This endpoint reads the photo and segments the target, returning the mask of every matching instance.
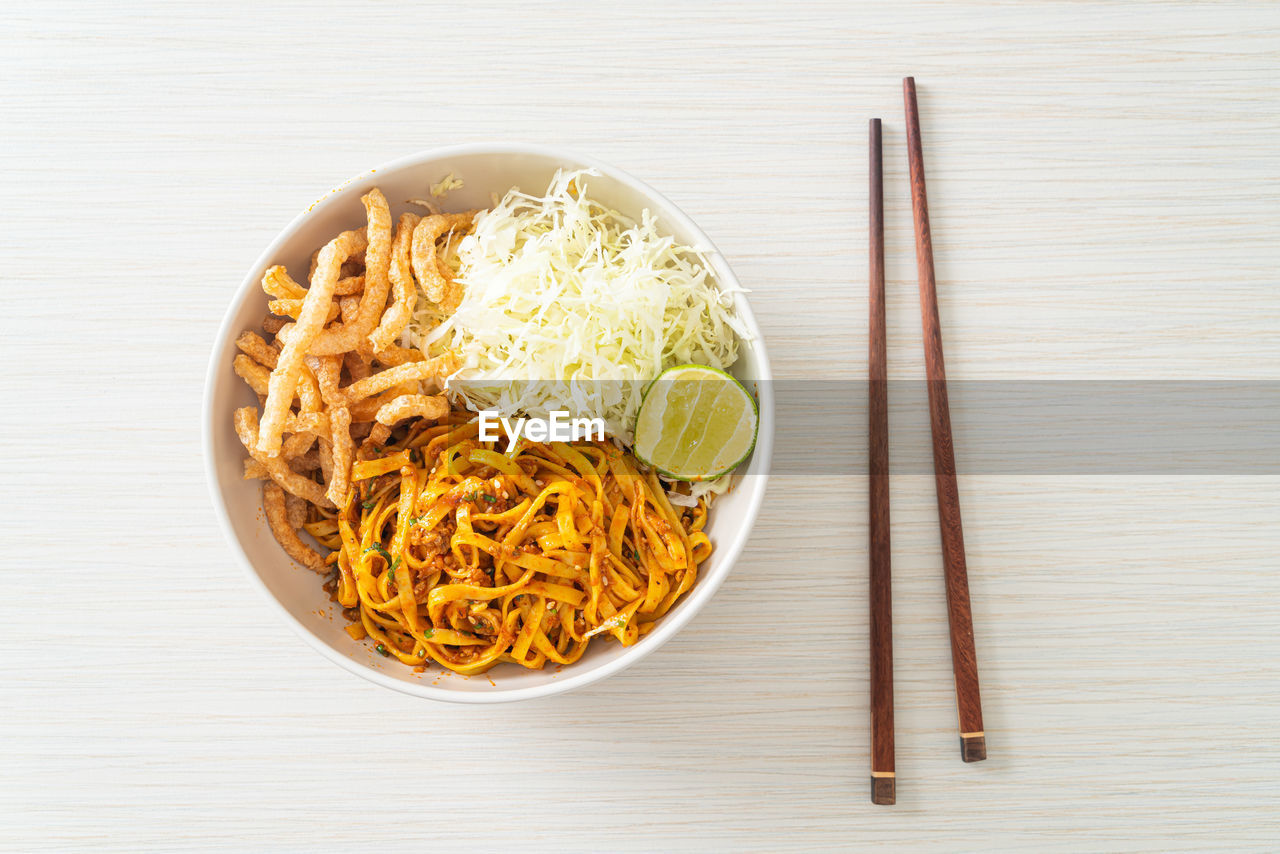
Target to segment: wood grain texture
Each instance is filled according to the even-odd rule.
[[[885,298],[882,121],[870,119],[868,135],[869,208],[868,212],[869,300],[868,394],[869,454],[868,478],[869,492],[868,562],[869,570],[869,673],[870,685],[872,802],[887,805],[895,803],[893,696],[889,427]]]
[[[923,344],[943,567],[962,759],[967,763],[987,759],[978,671],[957,478],[936,283],[918,105],[914,78],[903,79],[905,121],[923,336]]]
[[[798,3],[760,6],[657,1],[595,4],[7,4],[0,13],[0,290],[0,508],[7,607],[0,638],[0,850],[177,851],[432,849],[563,851],[1087,851],[1272,850],[1279,835],[1280,705],[1280,477],[993,476],[964,471],[967,437],[955,435],[986,722],[999,739],[986,763],[959,763],[933,477],[893,478],[897,806],[888,811],[868,803],[867,484],[863,476],[776,477],[747,551],[711,604],[672,643],[631,670],[583,691],[518,706],[466,710],[395,695],[333,668],[296,639],[242,576],[215,526],[202,474],[198,428],[205,360],[228,299],[259,252],[294,215],[342,180],[380,162],[436,145],[496,138],[568,145],[622,166],[666,193],[711,235],[749,289],[779,377],[865,380],[865,119],[885,116],[886,311],[890,378],[923,379],[899,79],[918,79],[928,150],[930,209],[950,379],[1280,379],[1280,74],[1280,7],[1264,3]],[[812,452],[852,473],[861,420],[834,426]],[[890,400],[891,436],[929,429],[924,396]],[[455,795],[434,787],[442,772],[466,779]],[[778,444],[798,438],[789,412]],[[1170,750],[1172,731],[1198,750]]]

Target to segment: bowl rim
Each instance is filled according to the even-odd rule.
[[[702,610],[732,570],[748,542],[766,493],[775,428],[771,367],[764,338],[735,274],[713,241],[680,208],[648,184],[617,167],[567,148],[510,142],[475,142],[426,149],[379,165],[346,180],[295,216],[257,256],[228,304],[211,349],[201,410],[202,449],[205,475],[217,521],[235,558],[256,588],[298,636],[325,659],[354,674],[381,686],[409,695],[439,701],[467,704],[503,703],[559,694],[605,679],[642,660],[669,641]],[[214,459],[214,388],[240,330],[231,328],[239,309],[257,286],[260,273],[305,221],[330,206],[346,201],[346,190],[375,174],[396,171],[434,160],[465,155],[534,155],[594,169],[664,206],[680,230],[695,236],[706,255],[718,260],[717,277],[723,287],[735,289],[735,310],[753,338],[750,344],[759,365],[755,379],[760,422],[752,460],[760,467],[745,512],[741,514],[741,535],[720,548],[721,562],[716,575],[700,578],[677,613],[666,615],[643,640],[605,664],[538,685],[487,691],[461,691],[403,681],[340,653],[316,635],[271,592],[235,533],[219,482]]]

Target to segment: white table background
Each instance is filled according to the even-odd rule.
[[[891,375],[922,376],[899,79],[913,73],[919,84],[951,378],[1280,379],[1280,7],[1273,4],[768,3],[386,4],[159,3],[127,7],[87,2],[7,4],[0,14],[0,396],[5,615],[0,621],[0,848],[108,850],[850,850],[885,843],[903,850],[1149,850],[1273,848],[1280,839],[1280,477],[965,476],[959,459],[989,747],[987,763],[959,762],[932,481],[921,475],[893,481],[899,805],[876,809],[867,801],[866,479],[777,477],[747,552],[716,599],[674,642],[630,671],[574,694],[500,708],[462,708],[399,696],[336,669],[295,638],[242,576],[215,525],[200,464],[199,413],[206,357],[230,295],[259,251],[294,214],[349,175],[421,148],[486,139],[566,144],[619,165],[658,186],[712,235],[752,294],[780,378],[865,376],[865,124],[885,118]]]

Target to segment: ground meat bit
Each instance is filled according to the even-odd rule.
[[[409,544],[420,547],[425,555],[442,554],[448,552],[450,541],[456,532],[456,524],[450,520],[444,520],[433,529],[429,530],[418,526],[411,526],[409,530]]]
[[[482,587],[489,587],[493,586],[492,567],[476,566],[469,571],[469,581],[473,586]]]
[[[428,531],[418,528],[411,528],[409,535],[410,545],[417,547],[426,555],[440,554],[448,549],[448,539],[438,530]]]
[[[398,471],[380,475],[368,481],[370,494],[376,493],[385,487],[394,485],[399,483],[400,476]]]

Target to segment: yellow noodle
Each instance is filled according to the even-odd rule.
[[[431,426],[384,450],[385,456],[356,464],[351,491],[334,524],[316,528],[339,541],[337,596],[356,622],[353,634],[367,633],[380,652],[413,666],[433,661],[462,674],[480,673],[504,661],[534,669],[578,661],[594,637],[608,635],[624,645],[634,644],[692,585],[698,565],[710,555],[710,542],[703,532],[705,505],[677,514],[655,477],[641,472],[633,459],[609,442],[523,443],[513,453],[501,443],[478,441],[476,423]]]

